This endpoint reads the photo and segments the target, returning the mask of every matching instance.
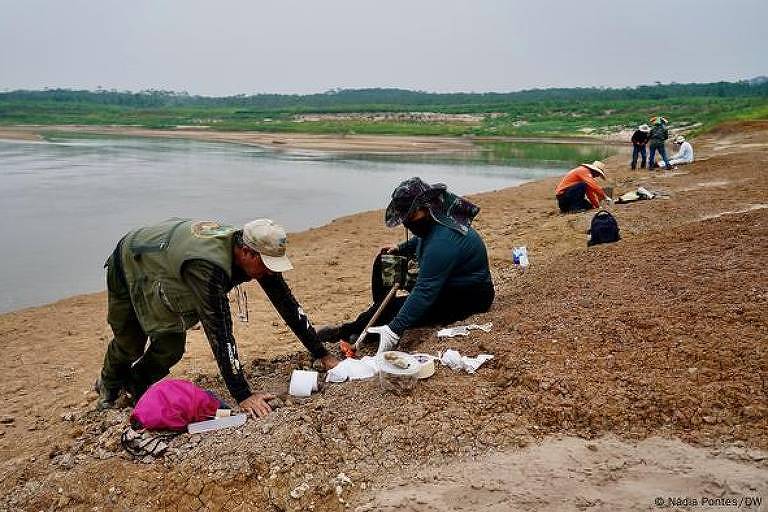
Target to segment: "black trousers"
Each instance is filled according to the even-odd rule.
[[[495,293],[492,283],[488,282],[474,286],[452,287],[447,287],[443,289],[432,306],[427,311],[423,317],[412,327],[447,324],[464,319],[473,314],[488,311],[493,301]],[[355,320],[341,325],[340,334],[342,339],[349,340],[352,335],[359,335],[391,289],[383,284],[381,254],[374,259],[372,271],[371,285],[373,304],[359,315]],[[375,325],[386,325],[396,316],[408,297],[395,297],[391,300],[378,319]]]
[[[556,196],[557,198],[559,208],[562,213],[578,212],[588,210],[593,208],[592,204],[586,199],[586,195],[587,185],[583,181],[567,188],[560,194]]]
[[[114,336],[107,347],[101,372],[102,384],[109,389],[118,390],[124,387],[134,394],[133,398],[137,400],[150,385],[168,375],[172,366],[181,360],[185,350],[185,333],[168,333],[152,335],[147,347],[147,335],[143,330],[133,308],[120,259],[121,240],[107,263],[108,314],[107,319]]]

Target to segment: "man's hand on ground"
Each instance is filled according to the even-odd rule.
[[[339,364],[339,360],[334,356],[330,354],[327,354],[320,359],[323,369],[327,371],[333,368]]]
[[[271,407],[267,404],[267,401],[276,398],[276,395],[269,393],[254,393],[239,404],[241,411],[251,415],[254,418],[258,417],[262,418],[268,415],[272,411]]]

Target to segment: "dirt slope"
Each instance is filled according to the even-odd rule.
[[[695,142],[700,162],[668,175],[625,172],[621,161],[610,162],[609,172],[622,192],[638,185],[667,192],[671,198],[613,207],[622,228],[622,242],[586,250],[584,233],[589,215],[557,215],[551,195],[554,179],[473,197],[484,208],[476,224],[488,243],[499,296],[492,311],[473,320],[494,322],[493,332],[450,343],[437,342],[432,330],[413,330],[402,340],[405,349],[432,352],[449,346],[470,354],[486,350],[497,356],[474,377],[441,369],[410,396],[400,400],[382,394],[375,382],[329,386],[306,403],[289,403],[266,420],[250,422],[238,431],[204,437],[179,436],[165,459],[145,464],[124,460],[116,443],[127,412],[94,413],[89,386],[99,369],[109,331],[104,321],[105,295],[93,294],[0,316],[0,345],[4,352],[0,375],[0,510],[76,509],[165,510],[220,509],[224,503],[234,510],[335,510],[349,503],[363,507],[405,506],[390,487],[394,475],[404,481],[418,476],[426,465],[452,472],[452,463],[502,452],[513,461],[517,448],[534,442],[553,443],[548,436],[566,434],[591,439],[610,433],[624,439],[677,438],[709,451],[695,456],[738,458],[745,476],[739,489],[765,474],[764,450],[768,449],[768,278],[765,267],[768,250],[768,189],[765,172],[768,161],[768,122],[727,127]],[[290,251],[297,268],[288,277],[298,297],[317,324],[349,317],[368,302],[368,265],[378,247],[399,235],[381,227],[381,211],[344,218],[321,228],[290,236]],[[290,370],[309,362],[256,286],[250,286],[251,323],[236,325],[236,334],[254,387],[284,392]],[[199,331],[190,333],[188,353],[174,373],[222,390],[207,344]],[[533,266],[523,274],[511,267],[509,254],[514,245],[528,245]],[[613,491],[607,486],[597,498],[608,504]],[[630,444],[616,449],[630,455],[635,448]]]

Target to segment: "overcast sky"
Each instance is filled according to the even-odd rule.
[[[577,86],[619,86],[666,82],[696,82],[739,79],[768,74],[768,0],[467,0],[463,1],[439,0],[221,0],[0,0],[0,90],[51,87],[133,90],[155,88],[209,95],[270,92],[289,93],[321,92],[333,88],[392,87],[432,91],[510,91],[536,87]]]

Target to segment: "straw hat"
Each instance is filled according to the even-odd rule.
[[[639,126],[639,130],[642,132],[647,133],[651,131],[651,129],[649,125],[647,124],[643,124]]]
[[[674,142],[678,144],[682,144],[686,140],[684,136],[683,135],[679,135],[675,138]]]
[[[601,161],[597,160],[590,164],[584,163],[580,165],[582,165],[597,173],[604,179],[606,179],[605,170],[604,172],[605,164]]]

